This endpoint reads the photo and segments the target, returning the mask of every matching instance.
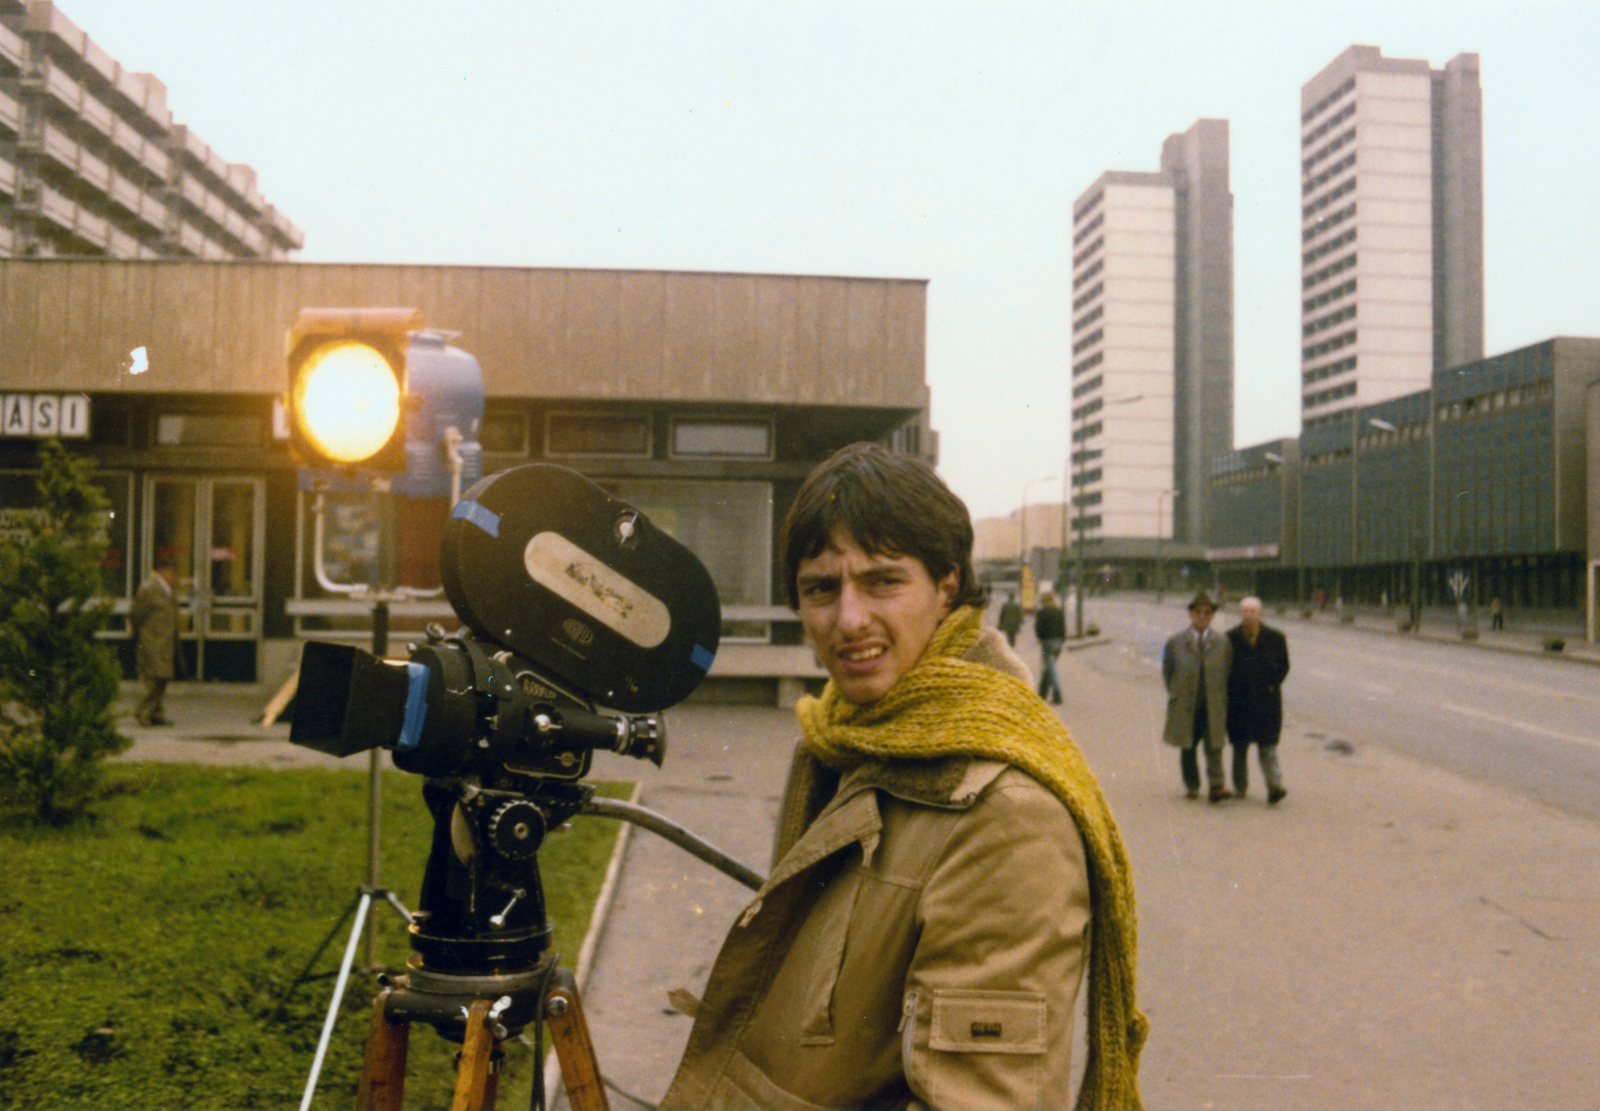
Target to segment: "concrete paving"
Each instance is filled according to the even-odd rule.
[[[1270,809],[1260,795],[1217,805],[1183,798],[1175,753],[1158,741],[1165,700],[1159,681],[1131,647],[1109,642],[1062,656],[1063,716],[1097,773],[1123,829],[1135,868],[1141,915],[1140,999],[1154,1025],[1141,1076],[1150,1107],[1590,1107],[1600,1089],[1600,868],[1600,826],[1416,763],[1308,717],[1287,722],[1281,753],[1290,797]],[[690,1026],[666,998],[675,986],[699,994],[725,931],[749,898],[742,886],[649,834],[638,832],[629,842],[615,899],[602,931],[585,998],[602,1067],[620,1087],[654,1101],[664,1092]],[[604,754],[595,775],[640,781],[641,799],[763,872],[795,727],[788,711],[691,705],[669,711],[670,749],[663,770]],[[126,759],[185,759],[258,764],[339,763],[287,745],[285,727],[250,723],[270,692],[180,691],[168,704],[175,728],[128,731],[138,739]],[[1036,649],[1026,633],[1017,647],[1030,661]]]

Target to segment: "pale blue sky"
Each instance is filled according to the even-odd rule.
[[[1490,354],[1561,334],[1600,335],[1600,296],[1591,277],[1600,242],[1600,3],[946,3],[571,3],[380,0],[62,0],[59,8],[128,68],[152,71],[168,85],[168,105],[224,158],[254,165],[263,193],[307,232],[303,260],[714,270],[929,278],[928,369],[945,477],[979,517],[1012,511],[1030,479],[1060,473],[1067,450],[1071,201],[1105,169],[1155,170],[1163,138],[1205,115],[1230,119],[1236,243],[1236,436],[1241,445],[1298,431],[1298,94],[1301,85],[1352,42],[1441,65],[1462,50],[1481,54],[1485,128],[1486,342]],[[1037,484],[1033,499],[1059,498],[1060,485]]]

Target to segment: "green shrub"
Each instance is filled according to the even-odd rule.
[[[21,539],[0,540],[0,803],[48,825],[63,825],[82,815],[97,792],[102,758],[124,750],[131,743],[115,731],[114,714],[120,674],[112,651],[94,635],[105,627],[110,605],[94,599],[101,587],[100,562],[105,546],[105,498],[90,480],[92,461],[71,455],[54,440],[40,446],[39,506],[21,525]]]

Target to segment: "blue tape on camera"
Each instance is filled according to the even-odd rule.
[[[696,645],[691,654],[691,662],[702,670],[708,672],[714,660],[714,654],[701,646]]]
[[[500,516],[476,501],[463,500],[457,503],[452,512],[451,517],[464,519],[480,528],[491,536],[498,538]]]
[[[408,688],[404,721],[399,737],[394,746],[395,750],[408,751],[416,748],[420,741],[426,713],[426,694],[431,670],[425,665],[408,661],[404,666],[408,674]]]

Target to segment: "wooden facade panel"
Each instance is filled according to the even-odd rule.
[[[885,396],[885,361],[887,353],[887,329],[884,315],[888,304],[884,283],[850,283],[848,287],[848,344],[851,361],[853,395],[880,399]]]
[[[186,388],[209,392],[241,392],[244,387],[219,365],[215,335],[219,326],[216,299],[217,274],[215,267],[193,267],[163,263],[156,264],[157,280],[151,290],[151,341],[148,348],[151,368],[146,385],[151,389],[184,389],[170,384],[177,377],[194,380],[196,384]]]
[[[906,407],[922,407],[926,400],[925,362],[926,356],[926,286],[923,282],[898,281],[885,284],[886,302],[884,317],[886,334],[884,396],[885,402]]]
[[[759,318],[756,291],[758,279],[748,275],[722,275],[715,279],[716,322],[710,388],[710,396],[730,396],[746,391],[755,398],[772,399],[771,366],[762,362],[758,354],[757,333],[764,324]]]
[[[65,268],[48,268],[41,274],[35,293],[35,303],[30,314],[35,330],[31,371],[52,384],[48,388],[63,388],[60,384],[73,380],[73,368],[67,356],[74,342],[68,310],[69,271]]]
[[[822,315],[823,309],[823,279],[808,277],[794,278],[793,311],[793,324],[794,336],[791,358],[795,397],[801,397],[812,403],[820,402],[823,393],[820,385],[824,376],[821,354]]]
[[[153,290],[157,282],[157,272],[152,267],[134,262],[107,262],[96,268],[99,289],[104,301],[100,315],[102,341],[108,350],[115,353],[119,371],[115,391],[188,389],[187,385],[173,385],[184,368],[151,359],[150,349],[153,321]],[[134,364],[133,351],[144,347],[144,372],[132,374]]]
[[[530,272],[505,268],[485,268],[479,275],[480,306],[470,331],[463,327],[459,344],[478,358],[484,376],[486,391],[498,395],[526,395],[526,386],[537,379],[529,368],[548,359],[547,353],[542,359],[531,340]],[[441,327],[458,328],[459,324],[441,321]]]
[[[761,400],[781,401],[800,396],[808,381],[800,372],[800,361],[798,357],[797,298],[802,280],[790,278],[756,283],[754,288],[756,328],[754,343],[754,363],[762,369],[762,381],[759,386]]]
[[[283,340],[299,309],[309,307],[417,307],[431,326],[461,332],[460,345],[480,358],[488,395],[497,397],[631,399],[916,408],[923,403],[925,284],[864,279],[689,273],[275,263],[0,259],[0,379],[10,388],[110,391],[274,394],[282,390]],[[150,369],[139,377],[123,373],[129,354],[137,347],[147,348]]]
[[[479,356],[484,370],[486,392],[491,396],[550,397],[561,396],[555,383],[567,381],[566,360],[568,270],[531,270],[513,272],[522,275],[523,283],[517,302],[506,307],[515,311],[508,321],[512,326],[494,346],[500,353],[492,365]]]
[[[617,388],[617,365],[619,354],[620,309],[619,301],[620,275],[617,271],[576,271],[569,274],[565,338],[556,384],[559,396],[589,396],[597,398],[615,398],[628,396]]]
[[[715,363],[715,333],[716,291],[713,276],[704,274],[687,274],[676,277],[666,288],[664,370],[674,398],[711,398],[712,370]]]
[[[280,393],[287,387],[284,357],[285,335],[299,307],[289,302],[285,279],[272,269],[256,267],[217,268],[213,348],[216,361],[216,380],[229,392]]]
[[[103,275],[80,270],[69,273],[66,292],[66,317],[72,337],[63,353],[62,372],[69,377],[97,383],[91,388],[99,390],[115,389],[120,359],[106,344],[100,322],[101,308],[106,303],[102,293]]]
[[[825,278],[818,281],[819,306],[816,345],[818,365],[815,396],[807,399],[816,403],[837,405],[873,403],[877,400],[859,389],[851,350],[849,321],[850,313],[849,283],[841,279]]]
[[[629,398],[654,398],[663,396],[666,387],[663,372],[664,328],[664,275],[657,272],[619,272],[616,300],[618,307],[616,363],[613,369],[615,396]]]

